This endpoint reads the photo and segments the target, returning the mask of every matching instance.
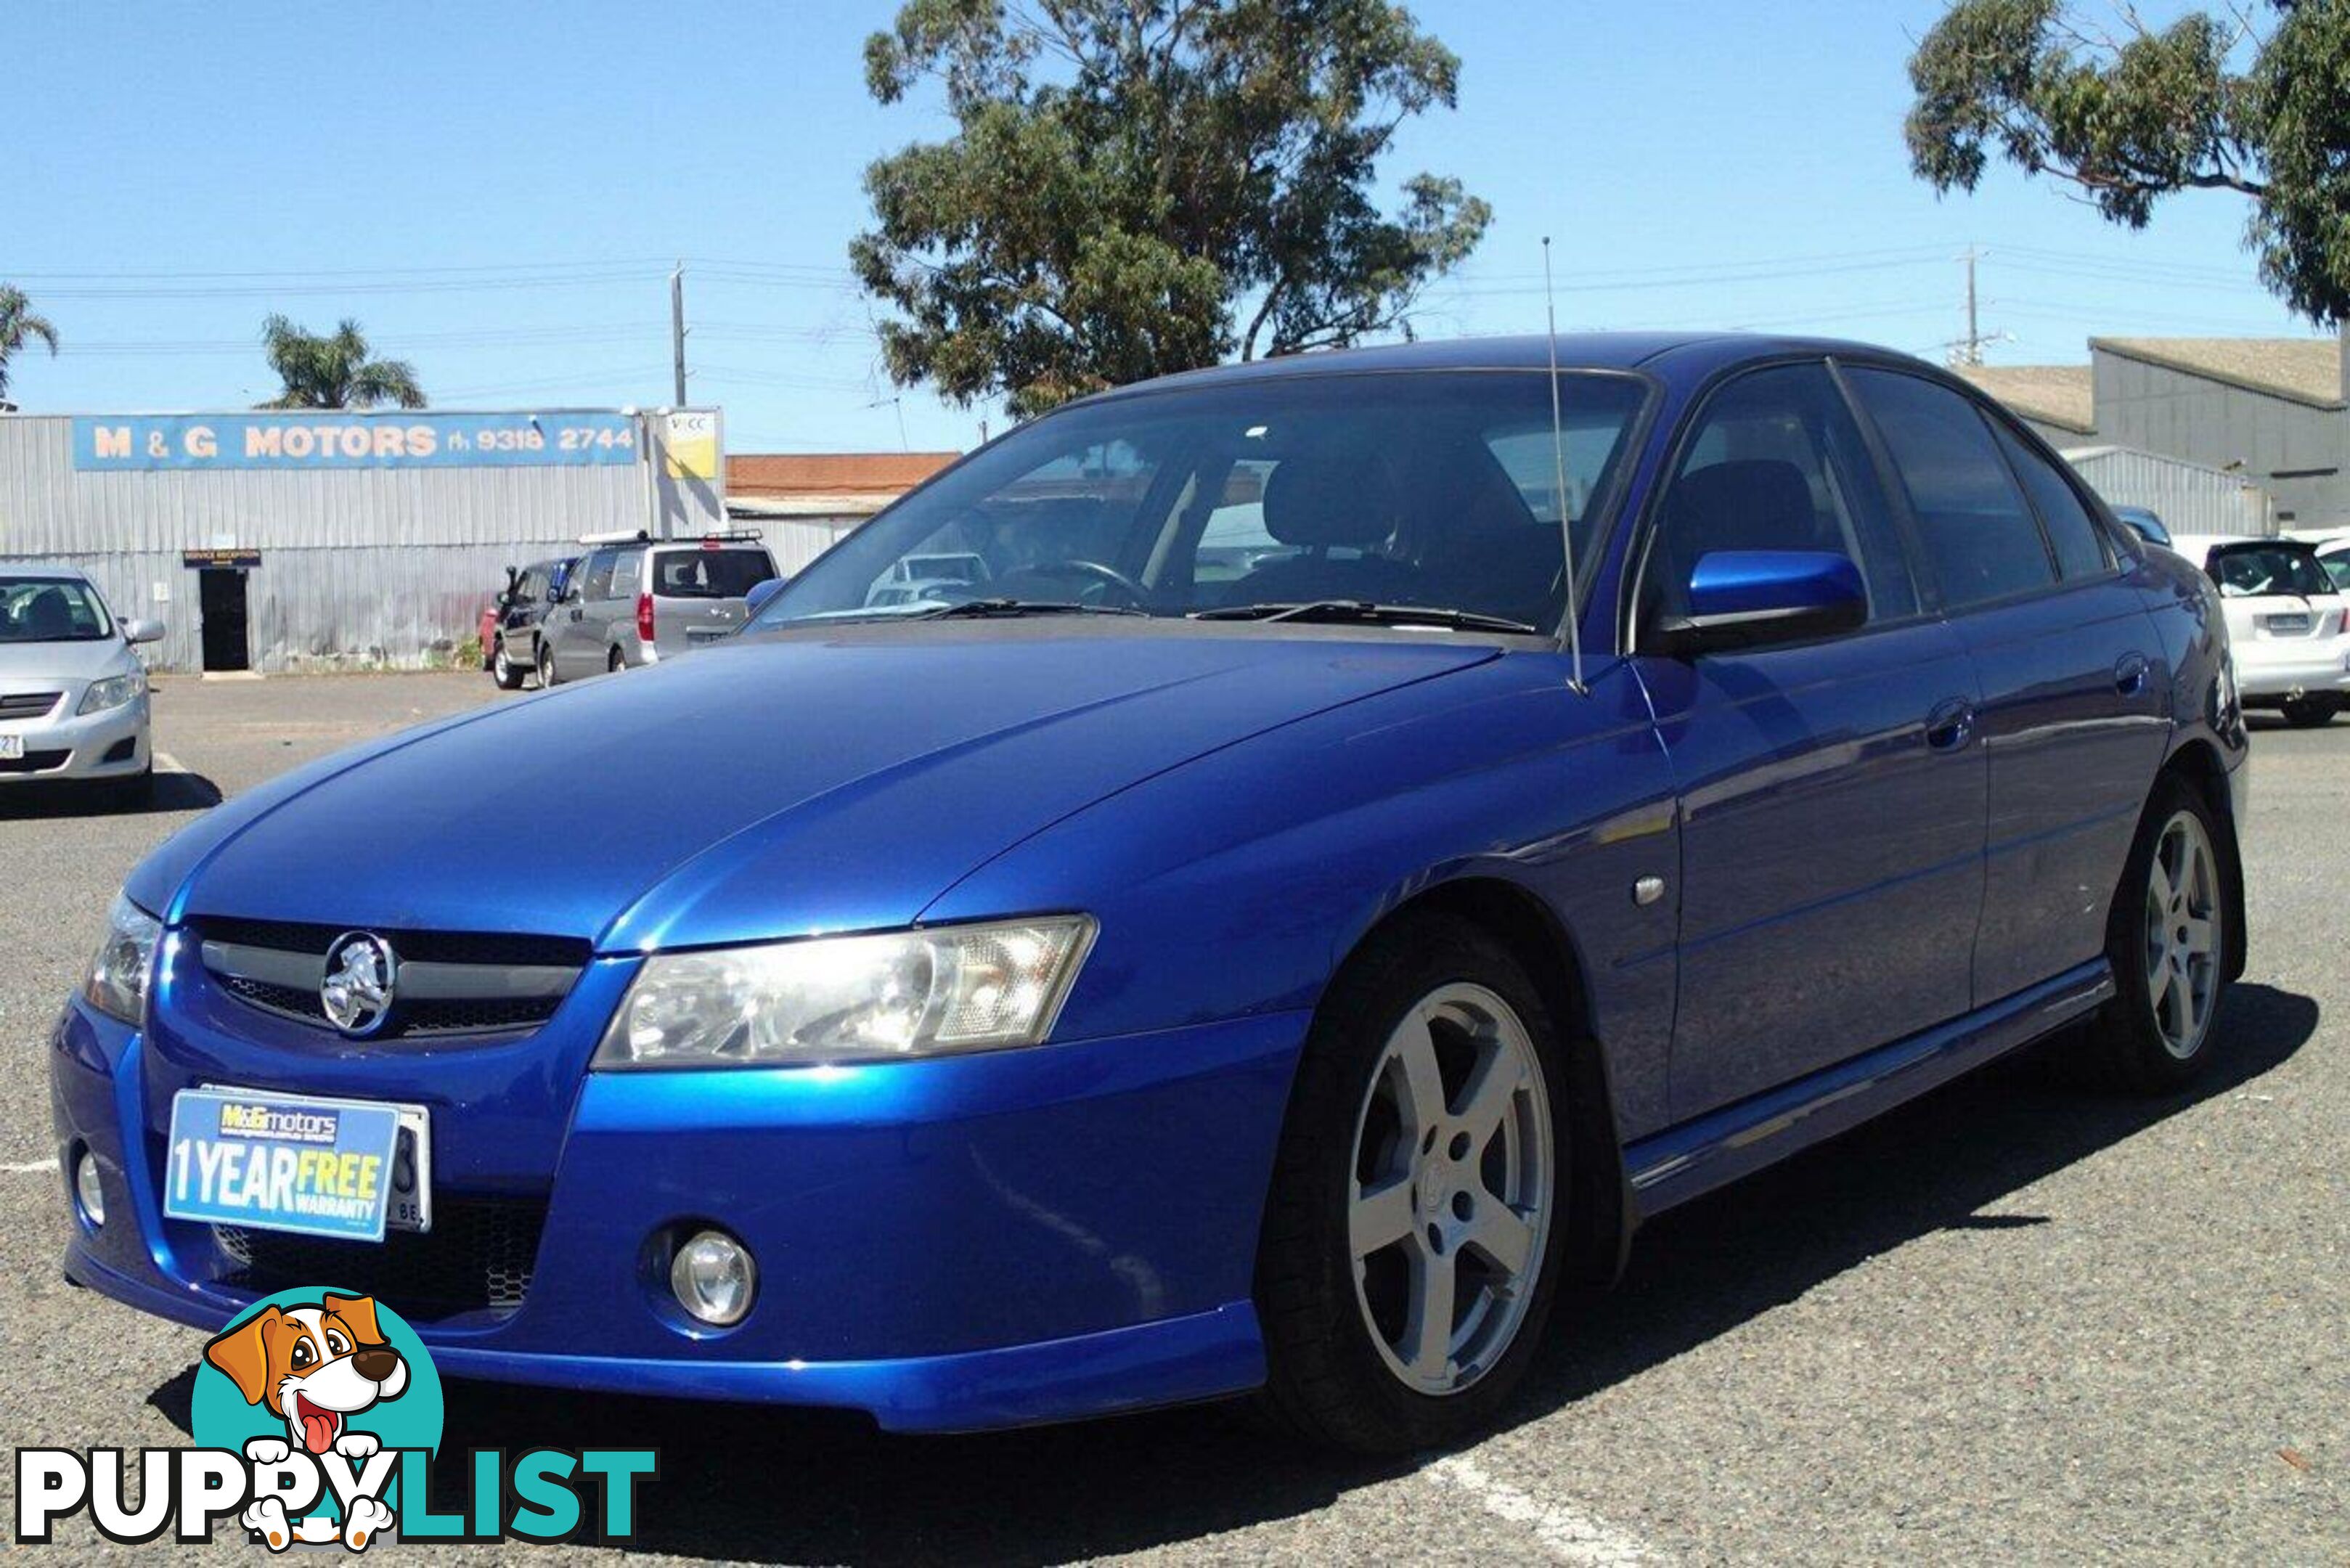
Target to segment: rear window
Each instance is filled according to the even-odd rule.
[[[655,579],[650,591],[657,597],[693,598],[731,598],[745,597],[752,587],[776,576],[764,550],[742,548],[698,549],[661,552],[655,556]]]
[[[2336,589],[2313,550],[2275,543],[2216,547],[2210,553],[2206,569],[2226,597],[2256,597],[2326,595]]]

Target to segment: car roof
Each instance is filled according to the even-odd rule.
[[[1329,374],[1475,370],[1542,370],[1550,363],[1554,344],[1550,337],[1535,334],[1459,338],[1305,353],[1174,374],[1098,393],[1086,402],[1106,401],[1177,388]],[[1555,344],[1561,369],[1700,373],[1751,360],[1792,356],[1834,356],[1902,363],[1918,369],[1936,369],[1921,359],[1856,341],[1765,334],[1621,331],[1560,334]]]
[[[90,583],[87,574],[77,568],[36,563],[17,563],[0,560],[0,575],[23,579],[65,582]]]

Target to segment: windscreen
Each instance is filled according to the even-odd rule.
[[[1537,371],[1327,375],[1228,381],[1087,403],[1037,421],[978,454],[858,530],[778,593],[754,622],[767,628],[815,618],[907,616],[981,599],[1072,603],[1177,617],[1246,607],[1342,601],[1458,609],[1554,629],[1564,611],[1562,513],[1587,556],[1647,389],[1638,379],[1596,371],[1562,375],[1563,489],[1548,378]]]
[[[112,623],[99,595],[87,584],[79,581],[0,576],[0,643],[21,643],[100,640],[112,635]]]

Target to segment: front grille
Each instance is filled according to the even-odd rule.
[[[403,961],[582,968],[591,953],[591,944],[584,939],[508,933],[473,933],[452,931],[379,929],[375,932],[391,944]],[[337,939],[359,927],[259,920],[204,916],[196,922],[201,940],[324,955]]]
[[[530,1286],[546,1210],[544,1202],[448,1199],[436,1201],[431,1231],[388,1231],[380,1243],[297,1235],[243,1227],[213,1227],[224,1264],[216,1282],[261,1295],[300,1287],[324,1286],[374,1296],[413,1321],[432,1321],[468,1313],[510,1314],[523,1307]]]
[[[29,750],[20,758],[0,759],[0,774],[26,774],[50,771],[63,766],[72,754],[68,749],[36,750]]]
[[[556,1012],[589,958],[591,944],[582,939],[510,933],[380,930],[401,961],[391,1015],[373,1039],[507,1035],[540,1027]],[[208,917],[194,922],[204,964],[222,988],[249,1006],[314,1027],[329,1027],[319,994],[326,954],[349,927]]]
[[[0,694],[0,720],[25,720],[45,716],[57,704],[63,695],[61,691]]]

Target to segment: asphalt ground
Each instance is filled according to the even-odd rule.
[[[1462,1453],[1378,1465],[1298,1451],[1214,1407],[1035,1432],[946,1439],[885,1438],[848,1418],[735,1407],[653,1403],[450,1382],[450,1447],[658,1446],[663,1469],[640,1507],[640,1560],[1045,1562],[1128,1555],[1184,1561],[1559,1560],[1586,1563],[2350,1563],[2350,722],[2321,732],[2260,729],[2248,848],[2251,962],[2220,1019],[2216,1071],[2184,1098],[2126,1101],[2074,1085],[2054,1043],[1649,1227],[1618,1290],[1563,1311],[1540,1370],[1503,1429]],[[0,1447],[182,1444],[201,1335],[65,1285],[57,1268],[68,1228],[50,1139],[43,1042],[123,875],[147,849],[214,800],[353,740],[494,699],[479,675],[161,682],[156,738],[172,763],[151,810],[125,815],[1,791],[0,799]],[[178,1548],[108,1546],[77,1519],[46,1555],[156,1559]],[[459,1553],[400,1543],[400,1562]],[[254,1560],[225,1531],[210,1552]],[[527,808],[516,806],[517,844],[533,842]]]

